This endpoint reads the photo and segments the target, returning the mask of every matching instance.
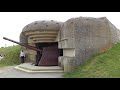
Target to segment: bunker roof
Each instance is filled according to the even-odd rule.
[[[24,27],[22,31],[23,32],[37,30],[59,30],[62,24],[62,22],[58,22],[53,20],[49,21],[43,20],[41,21],[36,21],[29,24]]]

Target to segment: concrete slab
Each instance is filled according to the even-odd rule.
[[[30,64],[32,63],[23,63],[25,64],[21,64],[15,67],[15,69],[19,70],[30,73],[35,73],[44,72],[48,73],[47,72],[51,73],[50,72],[60,73],[64,72],[62,68],[58,66],[35,66]]]

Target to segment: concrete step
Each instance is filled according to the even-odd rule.
[[[52,72],[56,73],[60,73],[64,72],[62,68],[58,66],[34,66],[29,63],[24,63],[26,64],[22,64],[15,67],[15,69],[20,70],[26,72],[32,73],[45,72],[51,72],[52,74]]]

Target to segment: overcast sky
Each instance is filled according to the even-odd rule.
[[[0,47],[5,47],[5,45],[8,46],[16,45],[16,44],[9,41],[3,39],[3,37],[6,37],[14,40],[19,42],[19,37],[20,33],[24,27],[26,25],[32,22],[39,20],[55,20],[64,22],[65,21],[71,18],[76,17],[81,17],[79,16],[88,17],[107,17],[109,20],[110,21],[119,29],[120,29],[120,12],[0,12]]]

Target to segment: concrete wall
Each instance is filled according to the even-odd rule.
[[[35,62],[36,56],[36,51],[34,50],[32,50],[28,48],[21,46],[21,49],[24,50],[26,58],[25,56],[25,62]],[[35,46],[35,43],[26,36],[25,36],[23,32],[21,32],[20,37],[20,43],[27,45]]]
[[[67,49],[71,48],[75,49],[75,55],[74,60],[73,59],[69,59],[67,63],[67,61],[65,55],[64,57],[65,53],[63,56],[61,61],[63,61],[62,64],[65,65],[64,68],[66,71],[70,71],[70,69],[67,70],[65,67],[70,67],[67,65],[73,65],[71,66],[76,67],[83,63],[93,55],[100,52],[104,52],[108,49],[111,48],[112,45],[120,40],[119,35],[118,37],[119,30],[104,17],[102,18],[95,18],[85,17],[81,17],[79,18],[74,18],[67,20],[64,24],[64,25],[61,30],[63,36],[61,36],[63,40],[66,39],[67,39],[66,46]],[[72,64],[69,63],[72,62]],[[72,60],[73,60],[73,61],[69,61]],[[69,56],[68,58],[70,58]],[[65,64],[64,62],[65,60]],[[64,48],[63,49],[64,51]]]
[[[19,39],[20,43],[27,44],[28,43],[28,39],[27,36],[23,35],[25,34],[21,32],[19,37],[21,37]]]
[[[59,63],[64,70],[65,72],[70,71],[73,69],[74,69],[75,65],[74,67],[75,63],[74,65],[75,61],[75,42],[76,44],[75,39],[73,26],[73,22],[66,22],[61,26],[59,36],[60,38],[58,42],[58,48],[63,49],[63,56],[60,56],[59,59]]]
[[[92,55],[98,52],[103,52],[101,51],[109,47],[110,47],[111,43],[110,42],[110,35],[109,31],[110,32],[108,28],[108,25],[106,25],[105,21],[101,19],[91,18],[77,18],[79,19],[74,19],[75,21],[74,27],[75,33],[75,43],[76,41],[75,46],[76,55],[77,63],[75,64],[79,64],[78,65],[83,63]]]
[[[120,30],[115,27],[106,17],[105,19],[108,23],[111,34],[111,40],[112,44],[117,43],[115,42],[120,42]]]

